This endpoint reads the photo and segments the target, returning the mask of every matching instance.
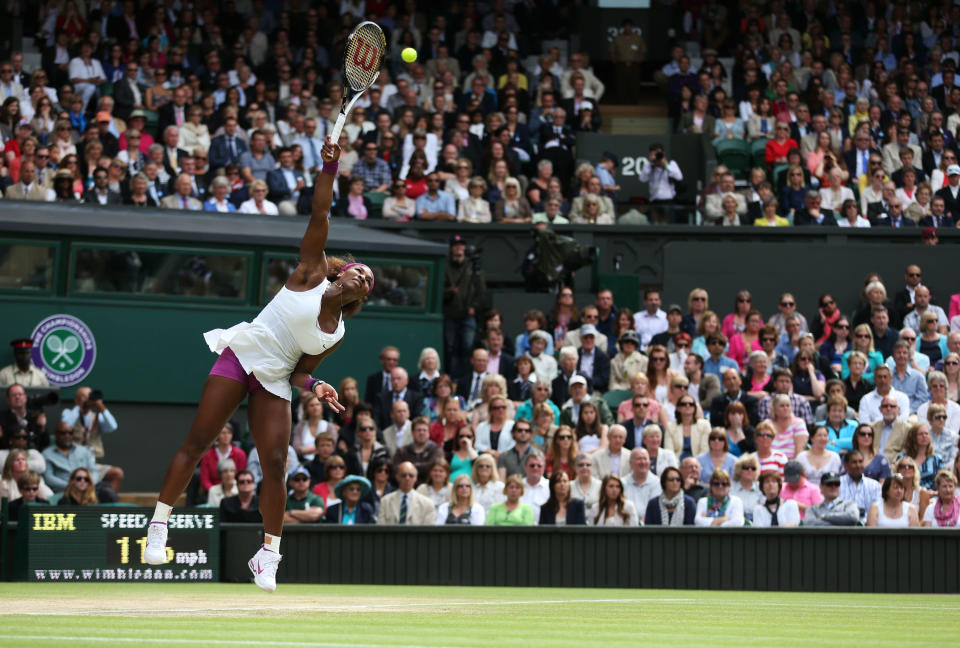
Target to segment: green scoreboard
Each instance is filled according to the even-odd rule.
[[[26,554],[25,576],[28,581],[106,582],[110,581],[215,582],[219,580],[219,510],[215,508],[182,509],[171,515],[168,525],[167,562],[163,565],[153,566],[144,562],[143,555],[146,543],[146,530],[153,511],[147,508],[108,506],[74,507],[50,506],[27,506],[21,512],[17,536],[24,535],[21,546]]]

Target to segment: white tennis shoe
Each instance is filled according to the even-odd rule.
[[[168,527],[166,523],[160,522],[151,522],[148,527],[147,536],[147,544],[144,551],[144,561],[149,564],[154,565],[161,565],[167,563],[167,555],[166,544],[168,533]]]
[[[276,572],[283,556],[262,546],[255,555],[249,560],[248,565],[253,576],[255,584],[263,590],[267,592],[274,592],[276,588]]]

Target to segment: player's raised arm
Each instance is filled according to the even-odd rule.
[[[333,183],[337,180],[338,162],[341,152],[338,145],[331,142],[328,136],[322,149],[323,166],[315,181],[311,218],[300,244],[300,262],[312,268],[319,268],[324,275],[326,271],[326,260],[325,251],[330,225],[329,215],[333,200]]]

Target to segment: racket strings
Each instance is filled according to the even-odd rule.
[[[346,78],[352,90],[359,93],[371,86],[378,77],[386,45],[382,30],[375,23],[365,23],[358,27],[349,41],[345,55],[344,68]]]

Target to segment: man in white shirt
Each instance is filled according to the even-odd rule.
[[[294,143],[300,145],[303,155],[303,163],[306,170],[315,171],[323,164],[320,155],[324,142],[317,135],[317,120],[313,118],[309,118],[304,121],[304,135],[294,140]]]
[[[644,310],[634,314],[634,324],[641,343],[641,348],[645,350],[653,336],[666,330],[668,325],[666,314],[661,308],[661,298],[659,290],[647,290],[644,295]]]
[[[651,464],[648,451],[642,447],[635,447],[631,453],[629,461],[630,474],[623,478],[624,492],[625,498],[633,503],[642,522],[649,500],[660,495],[662,491],[660,481],[650,470]]]
[[[920,332],[921,328],[921,316],[926,312],[931,312],[937,315],[937,320],[938,332],[942,335],[948,334],[948,320],[945,313],[941,307],[930,303],[931,297],[930,291],[928,287],[923,285],[918,285],[914,292],[914,309],[904,317],[903,326],[911,328],[915,331]]]
[[[118,426],[116,419],[104,404],[102,394],[93,392],[89,386],[82,386],[76,390],[74,398],[74,408],[62,410],[60,421],[74,427],[80,424],[84,431],[84,437],[77,442],[81,445],[88,446],[98,460],[104,456],[101,435],[111,433],[117,430]]]
[[[892,371],[887,365],[880,365],[875,369],[874,380],[876,386],[874,390],[868,393],[861,399],[858,416],[859,421],[863,423],[870,423],[882,419],[881,408],[883,398],[889,395],[895,399],[899,408],[899,419],[906,421],[910,413],[910,403],[907,395],[894,389],[892,385]]]
[[[549,498],[549,481],[543,476],[545,468],[545,457],[541,451],[534,449],[527,456],[524,463],[524,493],[520,501],[530,505],[534,510],[534,519],[539,521],[540,509]]]
[[[865,523],[867,513],[871,504],[880,499],[881,491],[879,482],[863,475],[864,467],[863,454],[858,450],[850,450],[845,457],[846,474],[841,477],[840,496],[843,500],[855,502],[859,511],[861,523]]]
[[[81,46],[80,56],[73,58],[69,64],[68,74],[71,82],[74,86],[74,91],[82,97],[85,111],[90,100],[97,90],[98,86],[106,81],[106,76],[99,60],[92,58],[93,48],[91,43],[84,41]]]
[[[608,436],[608,447],[592,454],[592,460],[594,468],[594,474],[602,478],[610,474],[623,477],[631,473],[631,468],[628,453],[624,450],[627,434],[626,429],[621,424],[615,424],[609,427]]]
[[[644,164],[638,176],[639,182],[649,182],[649,198],[652,203],[674,201],[676,194],[674,183],[682,181],[684,176],[677,163],[667,158],[663,146],[658,143],[654,143],[650,145],[648,164]]]

